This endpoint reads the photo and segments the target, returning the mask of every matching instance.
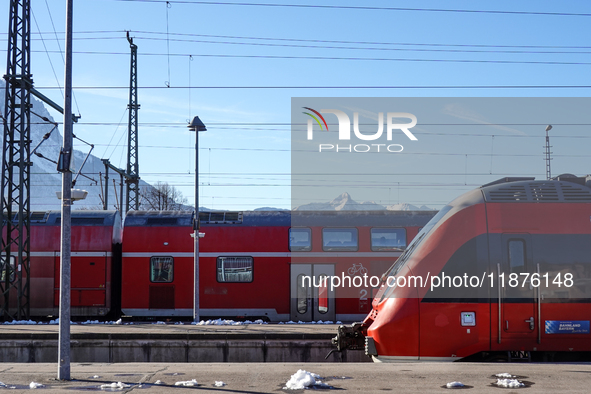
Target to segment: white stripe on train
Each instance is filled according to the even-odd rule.
[[[399,257],[402,252],[334,252],[312,253],[300,253],[278,252],[200,252],[199,257],[238,256],[263,257],[315,257],[313,258],[322,257]],[[169,253],[162,251],[164,252],[125,252],[121,255],[124,257],[146,257],[159,256],[182,257],[192,257],[194,256],[193,252],[175,252]]]

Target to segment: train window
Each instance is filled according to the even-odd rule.
[[[7,267],[5,263],[5,259],[3,258],[0,259],[0,280],[1,282],[5,282],[6,274],[8,268],[9,275],[9,281],[14,283],[16,271],[15,268],[15,258],[14,256],[10,256],[10,263],[9,267]]]
[[[173,217],[174,218],[168,217],[150,217],[148,218],[147,219],[146,224],[150,226],[159,225],[165,225],[172,226],[177,225],[177,223],[178,219]]]
[[[307,228],[291,228],[289,231],[289,245],[290,251],[311,251],[312,247],[311,242],[311,229]]]
[[[217,257],[217,282],[253,282],[253,257]]]
[[[371,251],[402,251],[406,249],[406,229],[402,228],[371,228]]]
[[[150,277],[151,282],[158,283],[169,283],[173,281],[174,261],[173,257],[167,256],[152,256],[150,260],[150,270],[151,274]]]
[[[103,217],[72,217],[71,220],[71,225],[103,225],[104,223],[105,218]],[[55,218],[55,224],[61,224],[61,215]]]
[[[320,286],[318,288],[318,312],[321,314],[326,314],[328,311],[328,291],[327,284],[328,276],[323,274],[319,276],[319,282]]]
[[[224,219],[227,223],[229,221],[233,221],[235,222],[240,220],[239,213],[237,212],[225,212],[225,216]]]
[[[223,222],[224,220],[224,212],[212,212],[211,211],[209,220],[212,222]]]
[[[308,292],[309,290],[305,283],[305,274],[299,274],[297,278],[297,310],[299,314],[305,314],[308,310]]]
[[[323,251],[358,251],[358,232],[357,228],[324,228],[322,232],[323,236]]]
[[[511,273],[519,273],[526,272],[525,265],[525,248],[524,241],[515,239],[508,242],[509,254],[509,262]]]

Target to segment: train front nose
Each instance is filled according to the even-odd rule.
[[[368,327],[365,340],[366,348],[366,353],[373,356],[374,361],[403,360],[409,360],[418,359],[419,355],[419,303],[417,298],[386,298],[377,307],[377,313],[374,313],[374,322]]]

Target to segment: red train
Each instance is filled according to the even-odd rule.
[[[314,279],[335,276],[381,275],[405,249],[407,244],[434,215],[434,211],[400,212],[388,211],[321,212],[247,211],[243,212],[200,212],[201,231],[206,235],[200,242],[200,314],[203,318],[262,319],[269,321],[355,321],[363,318],[371,309],[371,297],[379,284],[359,286],[353,289],[315,286]],[[72,316],[76,319],[129,317],[147,319],[192,317],[193,304],[193,216],[191,212],[129,212],[122,227],[117,211],[72,211]],[[30,313],[32,317],[41,318],[58,315],[60,212],[34,212],[31,217]],[[16,300],[16,294],[11,294],[11,303]]]
[[[72,216],[71,259],[71,310],[73,316],[86,316],[90,317],[105,316],[111,311],[119,307],[120,269],[120,251],[122,232],[121,218],[116,211],[75,211]],[[31,212],[30,284],[30,315],[36,317],[58,316],[60,259],[60,236],[61,214],[58,210],[50,212]],[[17,294],[14,288],[10,295],[11,309],[16,308]],[[6,271],[2,268],[2,280],[5,280]],[[14,280],[14,274],[10,274],[10,280]],[[14,273],[14,259],[11,264]],[[0,304],[5,301],[2,297]]]
[[[382,286],[374,299],[372,310],[362,323],[339,327],[338,335],[333,341],[339,348],[363,349],[377,361],[440,360],[518,358],[550,359],[554,357],[568,359],[582,355],[587,359],[591,348],[591,176],[581,177],[563,175],[548,181],[536,181],[532,178],[506,178],[490,183],[457,198],[439,212],[421,231],[402,255],[382,278]]]

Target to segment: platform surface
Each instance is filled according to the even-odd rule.
[[[338,325],[334,324],[256,324],[234,325],[216,325],[168,324],[133,323],[135,324],[71,324],[71,332],[72,336],[89,336],[93,335],[99,338],[111,335],[120,337],[127,336],[135,337],[140,336],[171,336],[176,337],[190,335],[234,336],[241,337],[249,336],[262,338],[273,336],[324,337],[336,335]],[[54,324],[18,325],[0,324],[0,338],[32,337],[49,339],[50,336],[58,335],[59,326]]]
[[[485,363],[450,363],[348,364],[288,363],[246,363],[188,364],[162,363],[96,364],[88,363],[71,365],[71,377],[75,380],[64,382],[57,381],[57,364],[0,364],[0,381],[13,388],[11,392],[30,392],[29,386],[31,382],[43,384],[42,393],[105,391],[100,389],[101,385],[121,382],[130,386],[114,392],[135,392],[148,394],[169,393],[186,393],[195,390],[201,393],[301,393],[305,390],[288,390],[282,389],[291,376],[300,368],[323,376],[323,382],[340,391],[363,393],[439,393],[450,391],[441,387],[449,382],[458,381],[472,387],[466,392],[483,393],[587,393],[591,384],[591,363],[547,364]],[[492,376],[498,373],[508,373],[521,376],[521,380],[528,382],[532,386],[520,389],[502,389],[490,386],[496,380]],[[177,387],[176,382],[188,381],[197,380],[198,387]],[[214,381],[225,382],[225,387],[214,387]],[[327,393],[332,389],[320,390]]]
[[[180,324],[135,324],[117,325],[95,324],[72,324],[71,329],[71,361],[82,363],[147,363],[176,362],[199,363],[234,362],[342,362],[370,362],[369,358],[359,351],[336,353],[327,356],[334,348],[330,340],[337,334],[337,325],[311,324],[294,324],[204,325]],[[43,363],[57,361],[59,325],[0,325],[0,362]]]

